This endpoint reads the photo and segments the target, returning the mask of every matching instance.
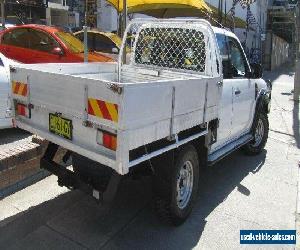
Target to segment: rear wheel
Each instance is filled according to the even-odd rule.
[[[256,119],[255,118],[253,133],[254,139],[250,142],[244,146],[244,151],[249,155],[256,155],[262,152],[266,144],[268,137],[269,128],[269,124],[268,117],[266,113],[259,113]]]
[[[167,166],[160,166],[157,168],[165,168],[165,171],[159,171],[158,176],[153,177],[157,179],[154,181],[155,189],[155,205],[158,216],[165,221],[177,226],[183,223],[187,218],[191,212],[196,200],[198,191],[199,181],[199,161],[197,152],[193,145],[187,145],[179,151],[178,155],[175,160],[173,167]]]

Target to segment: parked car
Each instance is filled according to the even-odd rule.
[[[114,58],[117,61],[120,49],[120,48],[122,44],[122,39],[117,35],[113,33],[106,32],[102,32],[95,30],[88,30],[88,46],[89,50],[106,54],[107,55]],[[78,32],[73,33],[77,38],[83,42],[84,40],[84,31],[82,30]],[[127,53],[129,53],[130,49],[128,47],[127,49]]]
[[[224,29],[214,28],[205,20],[165,20],[153,21],[146,19],[143,23],[139,20],[133,50],[134,56],[129,64],[104,63],[64,65],[60,64],[18,65],[11,74],[11,78],[29,86],[31,91],[25,95],[13,94],[13,102],[17,111],[15,117],[17,126],[34,133],[50,141],[47,151],[41,160],[41,166],[58,176],[58,183],[73,189],[79,189],[92,196],[99,201],[111,203],[123,175],[132,176],[143,173],[152,175],[156,209],[159,215],[176,225],[181,225],[189,215],[196,201],[203,169],[214,164],[243,146],[245,152],[250,155],[256,155],[262,152],[267,141],[269,128],[268,118],[271,98],[271,85],[262,79],[261,65],[250,65],[239,40],[235,34]],[[66,148],[72,156],[74,172],[52,161],[59,146]],[[137,27],[137,23],[134,19],[130,27]]]
[[[10,75],[10,68],[9,70],[10,65],[14,64],[15,65],[19,63],[7,58],[2,54],[0,52],[0,129],[12,127],[12,113],[10,97],[11,88]]]
[[[60,63],[83,62],[84,58],[84,44],[72,34],[64,31],[60,28],[31,24],[29,25],[22,25],[10,28],[0,32],[0,52],[9,58],[26,64],[39,63]],[[110,62],[114,60],[112,58],[102,54],[90,52],[88,56],[89,62]]]

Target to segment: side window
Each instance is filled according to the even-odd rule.
[[[29,31],[30,37],[29,41],[30,43],[29,48],[35,50],[46,52],[52,52],[55,47],[59,47],[59,45],[56,40],[46,33],[41,31],[31,30]]]
[[[89,33],[88,31],[87,35],[88,41],[88,49],[93,50],[95,50],[94,41],[94,35],[93,33]],[[76,34],[76,38],[78,38],[83,44],[84,42],[84,32],[79,32],[81,33]]]
[[[75,35],[76,37],[77,38],[83,42],[84,38],[84,34],[85,33],[81,32]]]
[[[222,60],[228,60],[228,56],[229,54],[227,40],[225,35],[221,34],[216,34],[217,43],[219,47],[220,51],[220,53]]]
[[[245,56],[244,55],[243,51],[240,45],[234,38],[230,37],[228,37],[228,41],[229,47],[230,57],[232,68],[233,77],[245,77],[247,70],[248,70]]]
[[[28,48],[29,46],[29,33],[27,29],[21,28],[19,29],[15,29],[11,31],[4,34],[2,39],[2,43],[7,45],[19,47],[24,48]]]
[[[87,36],[88,48],[94,51],[95,51],[95,35],[92,33],[88,33]],[[82,42],[84,43],[84,38],[83,36]]]
[[[231,70],[229,56],[229,51],[227,37],[223,34],[216,33],[216,38],[217,42],[220,52],[221,59],[222,61],[223,75],[224,79],[228,79],[231,78]]]
[[[96,51],[100,51],[106,53],[112,53],[112,49],[117,47],[109,38],[102,35],[96,35],[95,38],[95,49]]]

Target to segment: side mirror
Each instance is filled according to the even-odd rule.
[[[52,54],[62,56],[63,54],[63,52],[61,48],[60,47],[56,47],[52,49],[54,50],[51,51]]]
[[[269,89],[272,89],[273,85],[272,87],[272,82],[269,78],[269,80],[266,80],[267,85]]]
[[[115,47],[113,48],[112,49],[112,53],[117,54],[119,53],[119,49]]]
[[[262,78],[263,74],[263,72],[262,65],[260,64],[254,63],[250,65],[251,67],[252,75],[251,77],[255,79],[257,79]]]

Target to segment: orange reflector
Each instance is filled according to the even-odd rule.
[[[26,116],[26,112],[27,108],[26,105],[21,104],[17,104],[17,114],[22,116]]]
[[[117,142],[117,140],[116,136],[115,136],[111,134],[103,133],[103,146],[107,148],[111,149],[115,151],[117,147],[116,140]]]
[[[116,151],[117,147],[117,135],[98,129],[97,131],[96,140],[97,144],[101,145],[105,147],[114,151]]]
[[[20,82],[14,81],[12,81],[12,93],[18,95],[26,97],[28,94],[28,87],[27,83]]]

